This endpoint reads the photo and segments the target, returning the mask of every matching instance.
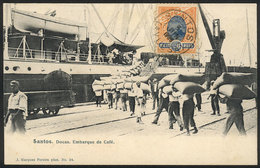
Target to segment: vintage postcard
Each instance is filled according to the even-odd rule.
[[[3,3],[3,59],[4,155],[4,165],[257,165],[257,23],[257,12],[255,3],[210,4],[184,3],[156,3],[116,3],[110,4],[90,3]]]

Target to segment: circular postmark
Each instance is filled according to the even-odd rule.
[[[185,53],[196,53],[196,35],[197,31],[196,26],[196,7],[170,7],[158,6],[158,14],[155,18],[155,23],[156,39],[157,37],[156,43],[157,53],[174,53],[178,54]]]

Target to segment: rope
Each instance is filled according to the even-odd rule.
[[[214,18],[207,10],[207,9],[203,7],[203,10],[206,11],[205,15],[210,22],[213,22]],[[211,18],[209,18],[210,15]]]
[[[246,40],[243,46],[240,58],[240,67],[242,64],[242,59],[244,55],[246,47],[247,42]]]

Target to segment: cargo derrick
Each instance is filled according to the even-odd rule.
[[[199,3],[199,8],[201,15],[202,20],[210,42],[212,49],[213,50],[207,50],[213,52],[212,56],[211,54],[210,62],[207,62],[205,68],[205,74],[206,80],[208,83],[209,84],[211,80],[215,80],[216,78],[222,74],[222,72],[226,72],[227,71],[224,59],[222,53],[221,55],[221,50],[223,41],[225,38],[225,31],[223,30],[220,31],[220,20],[218,19],[214,19],[213,22],[213,36],[210,30],[209,26],[204,13]]]

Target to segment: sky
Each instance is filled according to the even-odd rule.
[[[246,9],[248,12],[249,33],[251,52],[251,57],[253,64],[257,59],[257,54],[256,50],[257,44],[257,21],[256,4],[249,4],[245,3],[241,4],[235,3],[237,4],[201,4],[203,10],[207,17],[210,28],[212,28],[212,19],[220,19],[221,30],[225,30],[226,37],[222,46],[222,51],[226,64],[238,65],[240,64],[249,65],[247,41]],[[133,3],[128,5],[122,4],[94,4],[94,6],[98,12],[105,26],[109,25],[108,30],[119,39],[128,43],[139,45],[146,45],[138,51],[137,54],[144,51],[151,51],[152,49],[151,45],[153,37],[150,35],[153,27],[154,12],[156,8],[156,4],[135,4],[132,15],[130,20],[122,19],[130,16]],[[87,22],[89,26],[89,32],[93,43],[100,35],[105,29],[94,10],[92,4],[61,4],[63,3],[55,4],[49,4],[25,3],[27,4],[16,3],[15,8],[40,13],[44,13],[50,10],[56,10],[56,17],[59,17],[81,22]],[[212,52],[205,51],[211,49],[210,43],[201,19],[200,13],[198,11],[198,27],[198,37],[197,41],[200,49],[199,52],[201,61],[204,62],[208,60]],[[125,35],[126,29],[128,29],[128,35]],[[84,13],[85,9],[86,16]]]

